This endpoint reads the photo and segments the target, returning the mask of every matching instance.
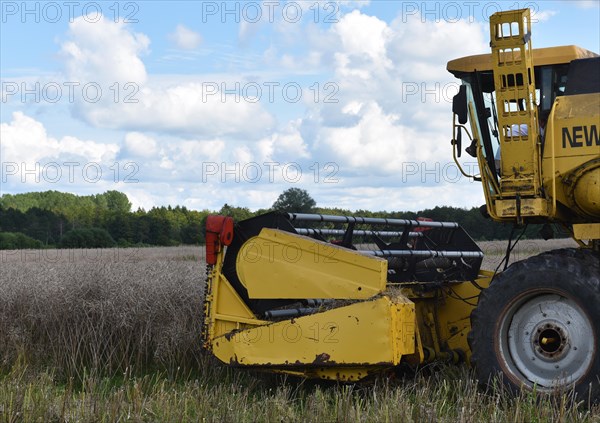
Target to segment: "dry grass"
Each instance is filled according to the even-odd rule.
[[[178,367],[195,367],[199,354],[199,326],[204,278],[204,265],[199,256],[200,248],[161,248],[137,250],[65,250],[29,252],[27,256],[5,255],[0,274],[0,366],[6,370],[19,359],[23,359],[31,366],[51,366],[55,372],[66,377],[82,378],[83,369],[98,371],[110,375],[121,373],[127,369],[136,371],[156,368],[172,371]]]
[[[5,378],[0,385],[0,421],[45,421],[111,422],[122,421],[181,422],[203,421],[216,422],[409,422],[593,422],[598,420],[598,410],[581,410],[569,404],[568,397],[542,398],[534,394],[524,394],[514,399],[500,391],[489,393],[479,391],[470,374],[465,369],[447,368],[428,374],[412,375],[406,379],[377,379],[372,385],[333,385],[315,384],[220,368],[208,369],[204,377],[174,380],[155,374],[134,378],[127,378],[116,384],[114,380],[87,377],[81,386],[57,385],[49,373],[33,374],[16,370]]]
[[[200,350],[200,318],[205,271],[201,249],[194,247],[120,250],[53,250],[21,252],[2,252],[0,259],[0,421],[183,421],[446,421],[450,422],[509,421],[600,421],[600,409],[579,409],[565,397],[543,398],[530,393],[514,399],[499,390],[486,394],[479,391],[470,371],[464,368],[444,367],[392,379],[380,377],[365,385],[325,385],[235,369],[221,365]],[[538,253],[546,244],[525,244],[519,254]],[[506,246],[487,243],[483,246],[499,257]]]
[[[512,251],[509,264],[516,262],[552,249],[567,248],[577,247],[577,243],[573,240],[569,238],[567,239],[560,239],[544,241],[545,240],[521,240]],[[484,253],[484,260],[481,268],[488,270],[495,270],[505,256],[507,245],[507,241],[483,241],[477,243]]]

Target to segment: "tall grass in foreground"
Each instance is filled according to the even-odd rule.
[[[17,367],[0,381],[0,421],[67,421],[100,422],[132,421],[175,422],[207,421],[226,422],[445,422],[594,422],[599,420],[600,410],[579,408],[571,403],[567,396],[543,397],[533,394],[523,394],[515,398],[504,395],[501,390],[486,394],[478,390],[470,372],[465,369],[446,369],[430,375],[412,375],[404,380],[378,378],[370,384],[362,385],[321,384],[257,374],[212,365],[203,369],[202,376],[168,378],[159,372],[131,378],[126,375],[118,383],[112,378],[84,377],[81,385],[57,384],[50,372],[31,372]]]
[[[90,260],[90,252],[76,252],[57,258],[20,259],[2,257],[0,271],[0,422],[35,421],[140,421],[163,422],[200,421],[285,421],[320,422],[339,421],[438,422],[501,422],[600,421],[600,409],[586,409],[570,401],[568,394],[549,397],[525,392],[515,399],[499,389],[484,393],[479,390],[471,372],[463,367],[432,366],[416,373],[411,372],[394,377],[381,376],[359,385],[330,384],[311,382],[225,367],[201,351],[199,338],[204,272],[204,265],[196,248],[159,248],[120,253],[109,249]]]

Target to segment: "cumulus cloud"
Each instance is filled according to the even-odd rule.
[[[355,56],[359,58],[365,57],[385,67],[392,65],[387,56],[387,44],[392,35],[392,32],[386,23],[376,17],[363,14],[357,10],[355,10],[346,15],[336,24],[332,28],[332,32],[337,35],[341,44],[342,54],[347,57]]]
[[[309,147],[303,138],[299,128],[302,120],[298,119],[289,123],[285,128],[259,140],[255,149],[257,152],[257,160],[263,161],[272,161],[279,162],[288,160],[292,158],[297,160],[311,158]]]
[[[303,138],[314,140],[308,151],[315,156],[323,156],[340,163],[340,169],[376,175],[391,175],[398,172],[405,163],[439,162],[444,163],[451,161],[451,153],[447,140],[451,117],[451,100],[460,84],[445,69],[446,62],[458,56],[479,53],[489,49],[485,41],[485,29],[482,25],[463,22],[423,22],[419,16],[399,18],[389,23],[355,10],[341,18],[327,33],[329,47],[337,46],[335,52],[322,48],[322,55],[331,57],[335,79],[339,88],[337,103],[322,105],[315,113],[304,118],[300,126]]]
[[[112,143],[103,143],[92,140],[83,140],[73,136],[53,137],[47,133],[45,126],[40,122],[21,112],[14,112],[10,122],[0,124],[0,157],[2,157],[2,186],[8,192],[17,192],[25,190],[55,189],[65,191],[84,191],[101,192],[111,185],[114,174],[116,159],[119,152],[119,146]]]
[[[158,153],[157,144],[156,140],[142,133],[136,132],[131,132],[126,134],[125,138],[125,142],[126,150],[128,154],[134,157],[149,158],[153,157]]]
[[[354,126],[332,127],[324,127],[320,133],[318,148],[328,150],[328,156],[337,156],[341,169],[368,169],[375,174],[383,173],[390,175],[398,172],[404,162],[409,161],[426,161],[432,157],[432,148],[422,148],[425,144],[422,133],[415,129],[403,124],[397,115],[385,113],[377,103],[371,102],[363,105],[350,104],[345,108],[346,112],[358,115],[359,119]]]
[[[83,84],[92,81],[100,85],[101,98],[92,100],[83,96],[75,98],[74,114],[96,127],[137,131],[158,131],[209,136],[217,136],[271,130],[275,120],[259,103],[245,100],[237,101],[234,96],[227,97],[223,91],[232,88],[223,81],[211,81],[182,82],[175,78],[166,83],[158,83],[148,76],[141,55],[147,52],[150,41],[144,34],[135,33],[126,24],[112,22],[104,17],[93,24],[80,17],[70,24],[69,39],[62,44],[62,49],[67,76],[71,80]]]
[[[200,34],[190,29],[183,25],[179,24],[175,29],[176,30],[167,37],[171,40],[178,48],[186,50],[193,50],[197,48],[202,42],[202,38]]]
[[[93,126],[138,131],[154,131],[192,135],[212,136],[241,135],[250,132],[266,132],[273,129],[274,119],[260,104],[244,100],[236,101],[222,91],[223,83],[212,82],[188,83],[177,84],[165,88],[149,85],[141,88],[135,95],[136,102],[131,103],[123,102],[116,103],[109,101],[105,104],[83,103],[79,104],[78,113]]]
[[[115,22],[102,17],[96,22],[88,21],[83,16],[75,19],[69,25],[68,40],[63,42],[61,51],[66,69],[67,78],[82,84],[93,82],[100,84],[120,82],[120,83],[133,82],[141,84],[146,82],[147,76],[145,65],[139,56],[148,52],[150,41],[145,34],[133,32],[130,27],[121,21]]]
[[[210,139],[208,140],[186,140],[177,144],[177,145],[171,148],[174,150],[174,156],[178,163],[185,165],[196,166],[199,162],[210,161],[215,162],[221,159],[227,159],[224,155],[226,144],[222,139]]]
[[[119,151],[119,146],[113,143],[107,144],[97,142],[90,140],[81,140],[72,136],[66,136],[59,139],[49,136],[44,125],[40,122],[18,111],[12,114],[12,121],[8,123],[0,123],[2,157],[5,162],[25,163],[31,165],[45,161],[77,157],[87,162],[102,163],[112,163]]]

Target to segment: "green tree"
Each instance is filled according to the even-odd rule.
[[[219,215],[232,217],[236,222],[247,219],[253,217],[253,213],[249,209],[245,207],[239,207],[231,206],[225,203],[217,214]]]
[[[131,210],[131,204],[127,196],[123,193],[114,190],[110,190],[101,195],[106,199],[107,209],[114,212],[129,213]]]
[[[272,207],[275,210],[286,212],[301,213],[309,213],[313,212],[316,206],[315,200],[311,197],[307,191],[299,188],[289,188],[282,193],[275,202]]]
[[[79,229],[75,229],[71,230],[64,235],[60,242],[60,246],[63,248],[107,248],[114,247],[116,243],[106,230],[99,228],[83,228]]]
[[[0,232],[0,250],[17,249],[38,249],[43,248],[42,242],[27,236],[27,235],[20,233],[4,232]]]

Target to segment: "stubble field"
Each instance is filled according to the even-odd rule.
[[[205,272],[202,247],[174,247],[141,249],[0,251],[0,421],[12,422],[25,421],[150,421],[155,422],[206,421],[418,421],[478,422],[483,421],[600,421],[600,409],[587,409],[569,400],[568,393],[548,398],[526,392],[513,399],[500,389],[486,392],[479,390],[470,370],[465,367],[428,366],[421,369],[378,377],[360,385],[324,384],[229,368],[203,353],[200,347],[200,319]],[[573,246],[572,240],[523,241],[512,254],[516,260],[550,249]],[[501,260],[506,247],[505,242],[488,242],[480,244],[487,255],[484,267],[493,270]]]

